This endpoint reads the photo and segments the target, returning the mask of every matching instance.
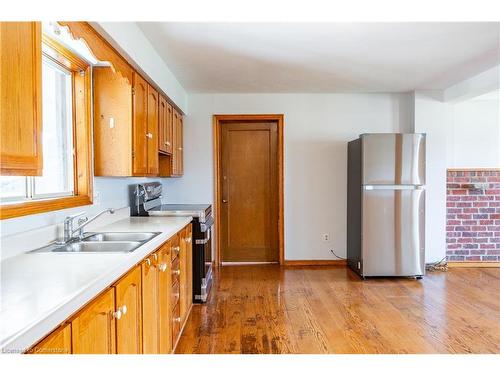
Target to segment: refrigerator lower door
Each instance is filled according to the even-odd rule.
[[[422,187],[414,186],[367,186],[363,187],[362,206],[362,276],[419,276],[425,273],[424,245],[424,229],[425,191]]]

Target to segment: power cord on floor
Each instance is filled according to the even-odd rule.
[[[346,260],[346,258],[341,257],[336,254],[333,250],[332,248],[330,251],[336,258],[343,260]]]
[[[440,271],[444,272],[448,271],[448,265],[446,261],[447,256],[446,258],[446,256],[437,262],[431,263],[426,264],[426,270],[429,271]]]

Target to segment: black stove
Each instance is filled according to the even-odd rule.
[[[212,257],[211,234],[211,228],[214,222],[211,205],[203,204],[161,204],[161,184],[157,182],[134,185],[131,189],[131,216],[189,216],[193,218],[192,222],[193,264],[193,303],[202,303],[206,302],[211,286],[212,278]]]

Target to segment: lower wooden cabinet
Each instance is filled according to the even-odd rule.
[[[143,332],[143,354],[157,354],[159,349],[158,315],[159,311],[158,306],[158,270],[157,266],[158,258],[158,254],[154,253],[143,261],[141,265],[142,271],[142,278],[143,318],[142,322]]]
[[[66,322],[29,350],[28,353],[48,354],[53,353],[96,354],[159,354],[173,353],[192,306],[192,264],[191,223],[141,262],[115,283]]]
[[[118,354],[138,354],[142,353],[142,310],[141,267],[137,266],[131,271],[114,286],[115,292],[115,308],[119,316],[116,317],[116,350]]]
[[[115,306],[115,293],[114,288],[110,288],[105,293],[98,297],[86,307],[71,321],[72,349],[72,353],[77,354],[111,354],[116,353],[116,332],[115,319],[116,315]]]
[[[72,354],[71,341],[71,324],[65,324],[60,327],[43,340],[29,351],[30,354]]]

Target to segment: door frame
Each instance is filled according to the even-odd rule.
[[[219,173],[221,169],[221,127],[223,122],[228,121],[256,121],[276,122],[278,129],[278,158],[278,234],[279,265],[284,265],[284,114],[217,114],[213,116],[213,132],[214,186],[214,209],[215,221],[214,225],[215,239],[214,243],[216,248],[214,262],[216,266],[221,266],[220,247],[220,215],[221,183]]]

